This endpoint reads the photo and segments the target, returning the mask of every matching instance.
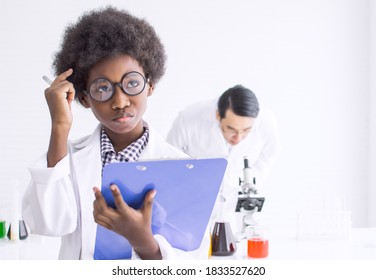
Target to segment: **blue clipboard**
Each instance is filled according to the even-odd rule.
[[[109,188],[112,183],[116,184],[119,188],[126,203],[135,209],[139,209],[142,205],[145,194],[152,189],[156,189],[157,193],[153,201],[152,230],[153,234],[159,234],[165,237],[173,247],[186,251],[191,251],[199,248],[207,227],[227,165],[227,160],[223,158],[211,158],[209,159],[187,159],[114,163],[110,163],[103,168],[102,185],[102,193],[108,205],[115,208],[113,196]],[[126,259],[131,257],[131,247],[127,239],[110,230],[98,225],[95,246],[94,259]]]

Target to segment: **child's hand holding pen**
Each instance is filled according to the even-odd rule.
[[[51,116],[52,125],[63,125],[70,129],[72,122],[71,103],[74,99],[75,91],[72,83],[66,80],[74,71],[70,69],[61,74],[52,82],[45,76],[42,78],[46,81],[51,82],[50,87],[45,90],[45,94],[46,100],[48,104]]]
[[[67,145],[68,135],[71,128],[73,119],[71,109],[71,104],[74,99],[75,91],[73,84],[66,80],[73,72],[71,68],[58,76],[50,85],[50,87],[45,90],[45,96],[49,109],[52,123],[50,143],[47,155],[48,167],[52,167],[67,154]],[[45,76],[42,78],[49,83],[51,81]]]

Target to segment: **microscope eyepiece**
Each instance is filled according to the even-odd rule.
[[[244,157],[244,168],[249,168],[248,159],[247,157]]]

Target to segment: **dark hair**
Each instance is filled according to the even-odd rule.
[[[219,114],[221,119],[225,118],[225,116],[227,109],[231,109],[235,115],[251,117],[256,118],[258,114],[259,110],[259,104],[257,99],[254,93],[250,90],[246,88],[241,85],[237,85],[231,88],[230,88],[223,93],[220,97],[218,101],[218,108]]]
[[[56,53],[53,65],[56,76],[71,68],[75,71],[68,79],[74,85],[76,92],[75,97],[77,101],[84,93],[85,87],[87,82],[88,74],[91,68],[104,59],[119,55],[126,54],[137,60],[144,71],[146,78],[148,78],[152,84],[156,84],[163,75],[165,71],[166,54],[163,46],[153,27],[145,19],[140,19],[123,10],[119,10],[110,6],[102,9],[94,10],[85,13],[78,19],[77,23],[71,25],[66,28],[60,50]]]

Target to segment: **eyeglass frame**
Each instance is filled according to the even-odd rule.
[[[137,71],[132,71],[125,73],[120,80],[120,82],[116,82],[114,83],[106,78],[102,78],[102,77],[94,79],[90,84],[89,89],[89,91],[85,90],[84,89],[84,93],[87,95],[90,95],[93,99],[99,102],[105,102],[111,99],[115,93],[116,92],[115,87],[118,85],[123,92],[123,93],[129,96],[136,96],[143,92],[146,86],[146,84],[150,82],[150,78],[146,78],[144,75]],[[109,98],[108,98],[104,100],[97,100],[91,93],[90,89],[92,85],[95,81],[99,80],[101,79],[105,80],[112,86],[113,90],[113,91]],[[124,79],[127,75],[131,74],[134,73],[138,74],[143,78],[144,84],[141,90],[136,94],[129,94],[123,87],[123,83],[122,83]]]
[[[253,127],[248,128],[245,130],[249,130],[247,131],[239,131],[234,129],[230,129],[230,131],[226,130],[223,126],[224,125],[220,124],[220,127],[223,133],[231,136],[239,135],[242,136],[246,136],[251,133],[253,129],[252,129]]]

